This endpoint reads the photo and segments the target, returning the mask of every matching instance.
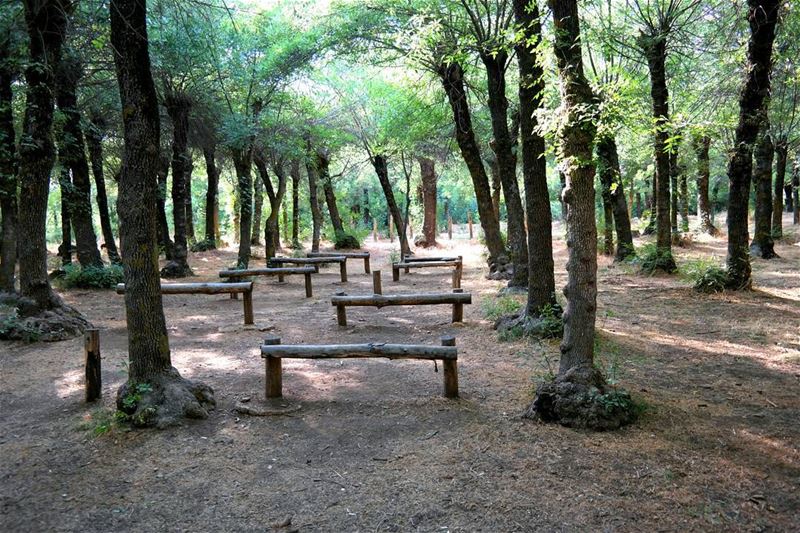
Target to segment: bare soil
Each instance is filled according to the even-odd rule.
[[[473,305],[465,307],[465,325],[450,324],[450,307],[349,308],[347,328],[339,328],[328,297],[341,289],[350,294],[371,293],[371,281],[357,260],[348,261],[350,282],[342,284],[335,264],[314,278],[314,299],[304,299],[302,277],[289,277],[285,285],[259,278],[254,296],[256,328],[244,328],[241,302],[218,296],[164,296],[174,366],[187,378],[204,381],[215,389],[218,406],[208,419],[161,431],[102,430],[112,414],[116,389],[125,381],[127,338],[123,300],[111,291],[69,291],[62,294],[101,330],[104,394],[99,406],[83,403],[83,339],[46,344],[0,344],[0,529],[4,531],[589,531],[797,531],[800,527],[800,252],[797,229],[786,220],[790,235],[775,247],[780,259],[754,262],[755,291],[699,295],[679,276],[646,277],[602,257],[599,275],[598,364],[648,408],[638,423],[613,433],[587,433],[521,419],[536,382],[557,366],[558,342],[500,341],[482,311],[482,301],[493,299],[503,283],[485,280],[480,245],[463,239],[443,240],[442,250],[420,250],[420,254],[458,253],[466,257],[464,288],[473,293]],[[284,343],[396,342],[437,344],[444,333],[457,336],[461,400],[442,398],[442,374],[431,362],[374,360],[284,361],[284,416],[248,416],[234,411],[236,402],[250,397],[249,405],[263,405],[264,363],[259,354],[259,341],[267,334],[279,335]],[[373,269],[382,268],[384,292],[449,290],[450,273],[443,269],[415,271],[393,284],[388,256],[397,245],[369,240]],[[197,281],[217,279],[215,272],[236,262],[234,249],[190,255]],[[677,249],[678,262],[712,254],[724,259],[725,240],[697,237],[689,248]],[[563,287],[565,254],[562,241],[557,242],[557,284]]]

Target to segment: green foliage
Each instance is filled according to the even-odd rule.
[[[68,265],[64,267],[65,274],[60,283],[65,288],[102,289],[110,289],[115,287],[119,283],[124,283],[124,275],[122,266],[118,265],[111,265],[100,267],[89,267],[85,269],[75,265]]]
[[[127,414],[134,412],[142,398],[142,395],[153,391],[152,385],[145,383],[132,383],[129,387],[128,392],[122,399],[122,411]]]
[[[659,270],[670,272],[674,270],[674,260],[671,251],[661,250],[655,244],[650,243],[639,248],[636,258],[632,260],[638,264],[641,272],[650,275]]]
[[[503,330],[498,333],[498,342],[512,342],[518,340],[524,336],[524,330],[522,325],[515,325],[511,327]]]
[[[481,305],[481,309],[484,316],[488,319],[493,321],[505,316],[516,314],[521,310],[524,304],[519,297],[507,296],[500,296],[493,298],[487,298],[482,300]]]
[[[214,240],[205,239],[192,244],[190,248],[192,252],[203,252],[216,249],[216,244]]]
[[[336,233],[334,240],[334,249],[356,249],[361,248],[364,239],[367,233],[363,231],[356,231],[346,232],[342,232]]]
[[[563,312],[562,308],[557,304],[555,305],[547,304],[540,309],[539,313],[540,323],[536,325],[537,335],[543,338],[561,338],[563,335],[564,325],[562,316]]]
[[[681,276],[692,283],[695,290],[704,293],[716,293],[724,291],[729,281],[727,271],[713,258],[700,258],[688,262],[681,267],[680,272]]]
[[[0,304],[0,340],[21,340],[27,343],[37,342],[40,337],[39,331],[29,326],[19,317],[17,308],[15,307]]]
[[[78,430],[90,432],[93,437],[99,437],[109,433],[118,427],[122,423],[128,421],[128,415],[121,411],[114,411],[109,409],[101,408],[93,411],[82,423],[78,425]]]

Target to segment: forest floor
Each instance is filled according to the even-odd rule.
[[[339,328],[329,298],[334,292],[371,293],[371,282],[358,261],[348,262],[350,281],[341,285],[335,265],[314,278],[314,298],[303,299],[302,277],[280,284],[260,278],[254,297],[256,328],[242,327],[242,303],[222,296],[166,296],[164,302],[174,365],[186,376],[212,385],[219,405],[208,419],[165,430],[129,431],[110,425],[116,389],[125,379],[127,337],[123,299],[110,291],[68,291],[63,295],[101,329],[104,395],[98,406],[85,405],[82,386],[83,340],[0,346],[0,531],[490,531],[798,531],[800,522],[800,235],[786,219],[790,235],[775,247],[781,259],[754,262],[755,291],[699,295],[679,276],[642,277],[632,266],[599,260],[598,364],[648,408],[635,425],[610,433],[588,433],[521,419],[537,381],[557,366],[558,342],[499,341],[485,314],[503,283],[484,280],[479,244],[462,239],[442,240],[442,249],[418,254],[458,253],[466,257],[464,288],[473,293],[473,305],[465,307],[465,325],[451,325],[449,306],[348,309],[349,327]],[[237,401],[249,397],[251,406],[263,404],[264,368],[258,345],[265,334],[278,334],[284,343],[403,342],[438,344],[441,334],[457,335],[461,400],[442,398],[442,375],[430,362],[372,360],[284,361],[284,402],[298,409],[283,416],[248,417],[233,410]],[[374,269],[382,268],[384,292],[449,290],[449,274],[443,270],[414,272],[393,284],[387,262],[394,245],[367,239]],[[196,281],[217,279],[216,271],[235,262],[234,250],[191,254]],[[725,240],[698,237],[689,248],[677,248],[678,262],[701,256],[725,257]],[[556,241],[557,286],[565,284],[563,240]]]

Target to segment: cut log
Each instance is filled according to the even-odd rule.
[[[275,264],[288,264],[313,265],[315,269],[315,273],[319,271],[319,266],[329,263],[339,263],[340,267],[340,277],[342,282],[347,282],[346,257],[339,255],[335,256],[317,257],[296,258],[274,257],[267,260],[268,265]]]
[[[404,305],[428,305],[451,304],[472,304],[471,293],[444,292],[442,293],[402,294],[382,295],[378,294],[370,295],[336,295],[331,297],[332,305],[359,306],[371,306],[378,307]]]
[[[377,270],[372,273],[373,277],[373,293],[378,295],[382,294],[382,290],[381,271]]]
[[[92,402],[100,398],[102,393],[101,360],[99,334],[99,330],[95,329],[87,329],[84,336],[85,344],[85,402]]]
[[[458,385],[457,358],[443,360],[444,373],[444,395],[448,398],[458,398],[459,394]],[[455,347],[456,340],[454,336],[449,335],[441,337],[441,345],[444,347]]]
[[[305,287],[306,297],[312,297],[313,293],[311,278],[311,274],[315,273],[315,268],[312,266],[304,267],[287,267],[265,268],[254,268],[238,270],[226,270],[218,272],[220,277],[233,279],[245,277],[258,276],[277,276],[279,282],[283,282],[285,275],[297,275],[302,274],[305,278]],[[234,299],[236,294],[231,294]]]
[[[261,353],[264,358],[338,359],[349,358],[372,358],[438,360],[457,359],[457,348],[452,346],[411,345],[378,343],[368,343],[366,344],[319,345],[265,345],[261,347]]]
[[[364,267],[365,273],[370,274],[370,252],[366,251],[355,251],[353,252],[309,252],[305,255],[310,258],[319,257],[340,257],[360,259],[364,259]]]

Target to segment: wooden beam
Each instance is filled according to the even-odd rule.
[[[247,282],[225,283],[222,282],[196,283],[185,283],[161,284],[161,294],[216,294],[245,293],[252,290],[253,286],[253,282]],[[116,287],[116,294],[124,294],[126,289],[124,284],[118,284]]]
[[[313,265],[304,267],[282,267],[260,268],[253,268],[238,270],[224,270],[219,272],[219,277],[224,278],[235,278],[257,276],[274,276],[295,275],[313,273],[315,272]]]
[[[395,263],[393,264],[399,268],[424,268],[447,267],[455,267],[462,263],[457,260],[450,260],[448,261],[419,261],[403,262]]]
[[[315,257],[334,257],[357,258],[361,258],[370,257],[370,251],[355,251],[347,252],[325,251],[320,251],[318,252],[309,252],[306,254],[308,258]]]
[[[84,334],[85,346],[85,402],[92,402],[100,398],[102,394],[101,358],[99,334],[99,329],[87,329]]]
[[[444,396],[448,398],[458,398],[459,394],[458,385],[457,358],[447,359],[443,360],[444,373]],[[444,347],[453,347],[454,350],[456,340],[454,336],[450,335],[446,335],[441,338],[441,345]]]
[[[427,305],[450,304],[472,304],[471,293],[446,292],[443,293],[401,294],[383,295],[379,294],[369,295],[334,295],[331,299],[332,305],[337,306],[370,306],[379,307],[398,305]]]
[[[452,346],[411,345],[378,343],[369,343],[367,344],[316,345],[262,345],[261,350],[262,357],[268,359],[294,358],[311,359],[373,358],[377,357],[391,359],[451,360],[457,359],[457,348]]]

